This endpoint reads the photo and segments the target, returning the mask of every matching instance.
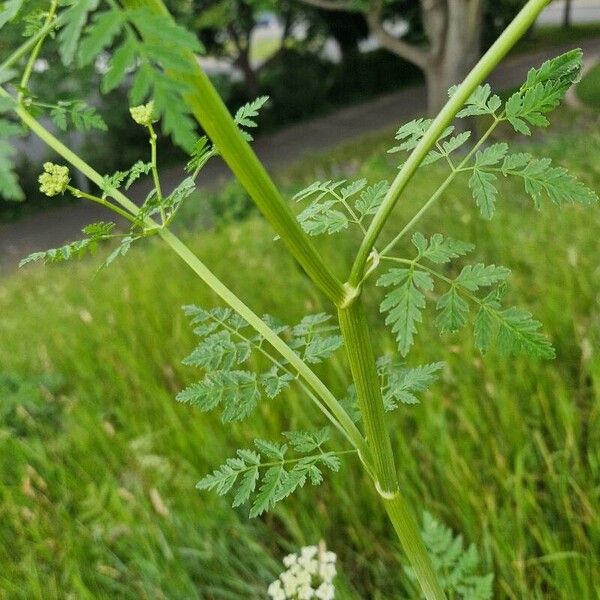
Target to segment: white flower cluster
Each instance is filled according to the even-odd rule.
[[[268,588],[269,597],[273,600],[333,600],[335,596],[335,589],[332,581],[336,575],[336,553],[327,550],[324,544],[318,546],[310,546],[302,548],[299,554],[290,554],[283,559],[284,565],[287,569]]]

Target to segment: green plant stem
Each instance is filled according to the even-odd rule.
[[[137,220],[130,213],[100,197],[92,195],[75,188],[68,186],[67,188],[75,197],[89,200],[101,205],[110,210],[118,214],[133,223],[137,223]]]
[[[479,149],[489,138],[502,119],[494,116],[494,121],[479,140],[467,154],[457,167],[454,168],[450,174],[435,192],[395,237],[380,253],[382,257],[390,252],[402,238],[424,215],[439,198],[454,180],[458,174],[464,170],[464,168]]]
[[[369,473],[373,472],[369,449],[361,433],[344,409],[326,386],[308,365],[257,315],[217,278],[183,242],[166,228],[160,228],[157,233],[213,291],[252,326],[278,352],[288,361],[328,409],[335,419],[334,424],[358,452],[362,462]],[[20,105],[16,104],[13,110],[26,126],[45,143],[95,184],[101,186],[103,181],[103,177],[46,129]],[[119,204],[134,216],[139,213],[139,208],[123,194],[117,190],[112,190],[111,195]],[[8,93],[0,86],[0,97],[11,97]],[[152,228],[156,228],[157,224],[148,218],[145,223]]]
[[[155,189],[159,200],[163,199],[161,186],[158,172],[157,155],[157,136],[152,124],[148,124],[148,130],[150,135],[149,140],[151,148],[151,170]],[[159,205],[161,220],[163,226],[166,222],[166,215],[161,201]]]
[[[184,100],[231,170],[275,230],[294,257],[300,264],[311,279],[334,304],[339,305],[346,301],[346,289],[334,274],[298,223],[294,214],[249,144],[241,135],[236,124],[209,78],[203,71],[193,53],[185,52],[195,72],[193,74],[173,72],[173,77],[188,86],[190,91],[183,94]],[[161,0],[124,0],[123,4],[128,8],[144,8],[154,13],[169,16],[169,12]]]
[[[442,133],[452,122],[457,114],[474,91],[487,77],[531,26],[550,0],[530,0],[485,54],[458,88],[435,119],[396,177],[371,223],[354,261],[349,279],[350,286],[355,287],[360,284],[370,255],[381,232],[399,198],[414,175],[423,160],[436,143]]]
[[[417,524],[399,488],[390,437],[386,423],[386,417],[366,313],[361,299],[359,297],[347,307],[339,309],[338,316],[357,396],[358,404],[362,417],[376,477],[375,485],[378,492],[382,498],[387,512],[404,550],[415,572],[427,600],[444,600],[445,595],[439,583],[429,556],[421,538]]]
[[[8,69],[21,58],[34,46],[41,40],[45,39],[49,32],[60,24],[61,19],[60,16],[50,22],[47,22],[36,34],[32,36],[12,53],[5,61],[0,64],[0,72]]]
[[[25,68],[19,85],[18,100],[21,101],[24,95],[24,91],[26,88],[32,73],[33,68],[47,34],[49,33],[50,29],[47,30],[37,41],[32,51]],[[48,11],[42,31],[51,26],[54,20],[57,7],[57,0],[51,0],[49,11]]]

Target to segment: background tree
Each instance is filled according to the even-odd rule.
[[[300,0],[306,3],[325,10],[363,12],[370,31],[384,48],[419,67],[424,73],[428,94],[428,108],[431,113],[436,112],[446,100],[448,88],[462,80],[480,56],[482,44],[484,0],[422,0],[418,3],[408,0]],[[409,23],[409,33],[422,28],[424,40],[412,40],[404,36],[397,37],[389,30],[390,19],[401,17]]]
[[[175,2],[171,3],[179,14],[185,18],[192,29],[197,32],[209,55],[227,59],[242,74],[249,96],[257,96],[260,90],[258,72],[276,58],[285,47],[291,33],[295,18],[299,11],[298,7],[285,0],[194,0],[190,2]],[[274,13],[279,19],[282,29],[279,44],[264,57],[255,58],[256,30],[262,18],[268,13]]]

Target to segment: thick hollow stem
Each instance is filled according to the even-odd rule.
[[[418,145],[413,151],[394,180],[386,196],[374,218],[360,247],[352,268],[349,281],[352,286],[357,286],[362,279],[367,262],[379,235],[399,198],[427,154],[433,147],[443,132],[452,122],[459,111],[474,91],[488,76],[535,21],[537,17],[550,0],[529,0],[522,10],[485,54],[455,92],[435,119]]]
[[[419,529],[414,518],[399,489],[390,438],[386,423],[386,417],[366,315],[362,301],[359,296],[346,308],[341,308],[338,312],[341,329],[356,391],[357,398],[371,455],[376,480],[375,485],[403,548],[414,570],[426,599],[431,600],[444,600],[445,595],[439,583],[426,549],[420,536]]]

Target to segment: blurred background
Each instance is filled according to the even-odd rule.
[[[11,187],[0,213],[0,599],[104,598],[233,599],[266,598],[266,586],[279,572],[281,555],[322,539],[339,555],[339,598],[420,598],[403,573],[404,558],[368,481],[351,459],[319,489],[305,488],[263,518],[249,521],[245,510],[194,489],[196,481],[257,436],[276,440],[280,431],[322,425],[303,397],[291,390],[234,428],[174,401],[175,394],[199,375],[180,363],[195,343],[179,306],[191,303],[214,306],[217,299],[158,242],[146,241],[108,269],[97,271],[108,249],[70,265],[16,269],[23,256],[79,238],[82,226],[107,216],[100,208],[66,197],[46,198],[36,188],[43,161],[59,159],[30,134],[11,146],[21,188]],[[446,361],[444,376],[419,406],[395,414],[392,424],[402,483],[413,504],[435,515],[480,548],[482,571],[495,571],[495,599],[600,599],[600,214],[597,209],[534,209],[517,184],[501,181],[498,216],[491,223],[480,221],[472,207],[466,183],[453,184],[422,227],[476,243],[478,260],[512,267],[511,295],[541,319],[559,354],[553,363],[478,355],[468,335],[455,334],[441,344],[433,325],[426,324],[410,362]],[[261,112],[254,148],[288,196],[317,179],[366,177],[371,183],[395,177],[398,159],[386,152],[400,123],[438,110],[449,86],[459,81],[525,3],[520,0],[483,1],[479,18],[434,28],[434,10],[445,2],[391,1],[379,12],[368,2],[349,12],[333,0],[170,0],[169,9],[207,48],[200,61],[231,110],[260,95],[271,98]],[[214,160],[202,172],[199,189],[185,207],[174,227],[209,266],[256,311],[293,324],[306,313],[332,310],[275,244],[272,232],[221,162]],[[569,168],[595,191],[600,187],[600,0],[565,0],[553,2],[489,80],[504,98],[522,82],[529,68],[572,47],[584,49],[584,75],[552,117],[552,126],[525,141],[502,129],[496,136]],[[84,97],[106,123],[107,130],[64,131],[43,111],[39,118],[103,174],[148,158],[147,135],[129,118],[128,81],[105,95],[99,92],[112,49],[85,68],[62,67],[52,39],[35,66],[30,90],[47,104]],[[396,230],[446,175],[442,165],[416,178],[388,229]],[[160,136],[159,161],[164,189],[173,189],[183,177],[187,154],[166,136]],[[340,273],[347,269],[358,240],[349,235],[342,240],[318,242]],[[341,395],[350,382],[341,352],[332,367],[318,372]],[[372,293],[368,301],[379,352],[393,352],[393,343],[377,320],[379,299]],[[21,26],[8,24],[0,36],[0,61],[21,42]],[[130,198],[142,203],[151,186],[144,180],[130,188]],[[434,47],[439,59],[424,66],[417,57]],[[460,0],[466,12],[472,0]]]

